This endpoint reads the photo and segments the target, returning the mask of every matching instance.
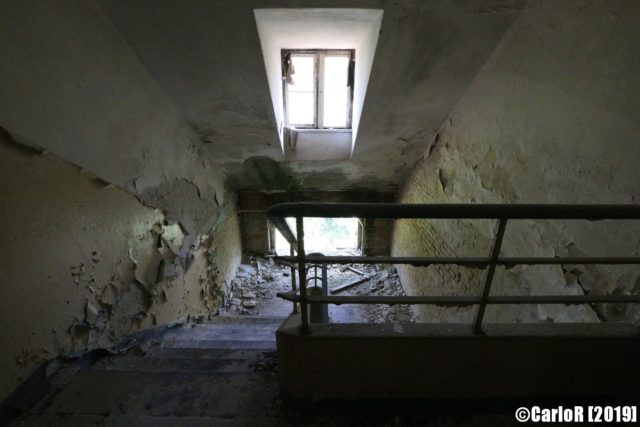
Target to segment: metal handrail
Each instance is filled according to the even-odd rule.
[[[474,204],[405,204],[383,203],[286,203],[273,206],[266,211],[273,223],[283,222],[274,218],[296,217],[296,236],[297,256],[281,256],[274,258],[284,262],[297,263],[300,294],[295,291],[277,294],[282,298],[301,305],[301,327],[308,330],[307,304],[312,303],[343,304],[428,304],[446,306],[460,306],[479,305],[473,325],[475,333],[480,333],[485,310],[487,304],[583,304],[606,303],[640,303],[640,295],[582,295],[490,296],[495,268],[499,265],[509,268],[519,265],[596,264],[620,265],[640,264],[640,257],[501,257],[500,252],[508,219],[557,219],[594,221],[607,219],[622,220],[640,219],[640,205],[548,205],[526,204],[515,205],[493,204],[482,205]],[[305,255],[303,217],[348,217],[398,219],[403,218],[438,219],[498,219],[498,227],[489,257],[393,257],[333,256],[315,257]],[[309,296],[306,292],[305,269],[307,263],[345,264],[356,263],[406,264],[417,266],[440,265],[454,265],[487,269],[481,296]]]

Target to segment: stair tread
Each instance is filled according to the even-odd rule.
[[[206,321],[200,322],[202,323],[197,323],[198,325],[209,324],[230,323],[235,324],[266,324],[281,323],[285,321],[289,316],[255,316],[218,316]]]
[[[102,415],[127,413],[154,416],[183,416],[197,414],[203,416],[221,417],[238,416],[261,416],[268,415],[273,398],[279,392],[274,372],[258,371],[250,371],[242,373],[218,372],[214,373],[172,372],[157,372],[89,370],[81,373],[77,378],[60,392],[47,410],[50,414],[87,414]]]
[[[110,416],[104,420],[102,426],[109,427],[128,427],[132,426],[143,427],[209,427],[217,426],[224,427],[246,426],[257,427],[287,426],[292,424],[281,418],[253,417],[237,417],[231,418],[209,417],[164,417],[142,416]]]
[[[220,340],[243,341],[275,340],[275,330],[256,331],[251,329],[232,331],[226,329],[214,330],[193,330],[168,334],[164,338],[165,341],[170,340],[184,340],[188,339],[195,340]]]
[[[276,344],[275,340],[210,340],[178,339],[180,340],[171,339],[163,341],[163,346],[167,348],[193,348],[216,349],[275,349]]]
[[[189,359],[254,359],[263,352],[273,352],[274,348],[239,349],[229,349],[219,348],[215,349],[195,348],[179,348],[155,347],[146,352],[145,358],[165,358],[178,359],[178,358]]]
[[[252,358],[245,358],[235,359],[231,358],[223,359],[219,358],[201,359],[177,358],[157,358],[135,357],[115,357],[106,359],[98,363],[91,368],[95,370],[135,371],[148,372],[246,372],[251,370],[251,366],[258,362],[257,355]]]

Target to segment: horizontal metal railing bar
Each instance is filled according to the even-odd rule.
[[[595,256],[591,257],[499,257],[497,263],[501,265],[544,265],[567,264],[607,264],[611,265],[618,264],[640,264],[640,257],[600,257]]]
[[[306,299],[308,303],[348,304],[412,304],[435,305],[478,305],[481,301],[481,296],[361,296],[319,296],[309,295]],[[604,303],[640,303],[640,295],[543,295],[539,296],[489,296],[486,304],[581,304]],[[300,302],[300,295],[294,292],[285,292],[276,294],[281,298],[295,302]]]
[[[304,259],[307,263],[324,264],[404,264],[416,266],[443,265],[447,264],[474,267],[486,267],[492,261],[487,257],[382,257],[376,256],[372,257],[360,256],[308,256]],[[499,257],[496,264],[509,266],[518,265],[525,265],[592,264],[614,265],[623,264],[640,264],[640,257]],[[292,263],[299,259],[295,256],[276,256],[273,260]]]
[[[494,219],[498,218],[519,219],[580,219],[591,220],[614,219],[640,219],[640,204],[609,204],[587,205],[539,204],[407,204],[384,203],[284,203],[273,206],[267,210],[267,216],[272,217],[346,217],[369,218],[383,218],[394,219],[398,218],[447,219]]]
[[[449,258],[439,257],[380,257],[376,256],[372,257],[360,256],[306,256],[305,261],[309,263],[340,264],[400,264],[419,265],[442,264],[452,264],[469,265],[481,267],[485,266],[489,263],[489,259],[480,257],[476,258],[457,258],[453,257]],[[293,262],[298,259],[296,256],[276,256],[273,260],[287,262]]]
[[[342,304],[423,304],[446,305],[475,305],[480,303],[480,296],[317,296],[309,295],[306,299],[308,303],[326,303],[339,305]],[[288,301],[300,302],[300,295],[294,292],[283,292],[276,295]]]
[[[559,295],[527,296],[490,296],[488,300],[488,304],[584,304],[607,303],[622,303],[626,304],[635,303],[640,303],[640,295],[617,295]]]

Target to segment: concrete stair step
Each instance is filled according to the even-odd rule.
[[[242,341],[257,341],[261,340],[265,341],[270,340],[275,341],[275,330],[256,330],[252,328],[248,328],[244,329],[231,330],[227,329],[212,330],[204,329],[193,329],[179,333],[164,336],[164,341],[185,340],[219,340]]]
[[[156,372],[199,372],[203,373],[210,372],[248,372],[252,370],[250,366],[255,366],[257,361],[257,354],[252,358],[231,359],[233,358],[222,359],[218,358],[212,359],[166,358],[128,357],[115,357],[106,359],[96,364],[91,368],[94,370],[121,371]]]
[[[233,323],[222,322],[220,323],[207,323],[188,325],[183,327],[183,329],[206,330],[229,330],[229,331],[250,329],[263,331],[270,330],[275,331],[282,323],[278,322],[270,323],[239,323],[235,324]]]
[[[249,359],[254,360],[261,356],[263,352],[271,353],[275,350],[272,348],[241,349],[231,349],[219,348],[215,349],[195,348],[177,348],[155,347],[146,352],[145,358],[172,359],[189,359],[193,360],[202,359]]]
[[[176,339],[172,340],[165,340],[162,345],[166,348],[191,348],[214,349],[268,349],[275,350],[276,345],[275,340],[204,340],[182,339]]]
[[[77,414],[90,415],[130,415],[164,417],[197,416],[230,419],[241,416],[246,417],[269,417],[273,412],[274,396],[278,395],[277,381],[273,372],[257,371],[240,373],[146,372],[133,371],[129,372],[119,371],[90,370],[81,373],[75,380],[60,392],[44,413],[51,415]]]
[[[111,415],[107,416],[85,415],[67,415],[48,414],[37,416],[33,415],[23,420],[10,423],[8,427],[87,427],[91,426],[110,427],[264,427],[289,426],[296,425],[283,418],[251,417],[237,417],[229,418],[192,416],[178,417],[171,416],[167,417],[136,415]]]
[[[110,416],[105,419],[101,426],[110,427],[200,427],[263,427],[288,426],[293,425],[286,420],[281,418],[251,417],[227,418],[201,417],[164,417],[142,416]]]
[[[272,426],[291,425],[281,417],[278,385],[272,364],[275,359],[275,332],[286,318],[269,316],[253,317],[242,318],[216,318],[212,321],[189,325],[170,330],[163,337],[160,345],[153,345],[143,354],[133,351],[127,355],[106,357],[87,370],[82,371],[46,405],[13,425],[26,426],[152,426]]]
[[[229,316],[218,316],[211,319],[198,324],[196,325],[223,324],[231,324],[235,325],[250,324],[256,325],[277,324],[282,324],[287,318],[287,316],[239,316],[235,317]]]
[[[23,419],[13,421],[8,424],[9,427],[77,427],[100,426],[105,419],[105,416],[95,415],[89,415],[67,414],[63,415],[51,414],[38,415],[32,414]]]

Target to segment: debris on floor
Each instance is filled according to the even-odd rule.
[[[364,277],[356,273],[351,275],[344,282],[361,280],[366,277],[370,278],[344,290],[338,294],[348,296],[362,295],[379,296],[404,296],[405,294],[395,267],[387,265],[374,265],[357,265],[356,268],[364,273]],[[412,314],[410,306],[405,304],[401,305],[374,304],[372,305],[358,305],[360,314],[366,322],[373,323],[396,322],[412,322]]]
[[[228,294],[220,313],[227,316],[240,315],[269,315],[286,316],[291,312],[292,304],[277,297],[277,293],[291,291],[291,268],[275,262],[270,258],[245,255],[243,262],[239,267],[236,277],[231,281]],[[359,264],[347,265],[329,264],[327,268],[329,294],[356,295],[401,296],[405,295],[395,268],[387,265],[365,265]],[[372,323],[395,322],[408,322],[412,319],[410,305],[396,305],[376,304],[374,305],[346,305],[330,307],[330,321],[341,322],[368,322]],[[307,277],[312,277],[316,271],[310,268]],[[355,253],[342,253],[339,255],[358,255]]]

